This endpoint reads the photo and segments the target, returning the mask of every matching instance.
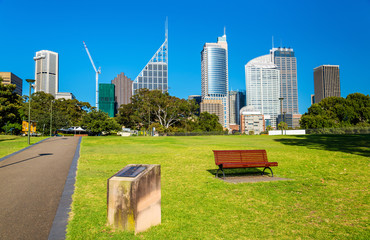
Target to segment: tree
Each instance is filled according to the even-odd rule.
[[[99,135],[104,132],[109,132],[117,130],[117,132],[120,128],[120,125],[118,124],[114,118],[110,118],[107,113],[103,112],[100,110],[98,111],[94,109],[85,115],[81,123],[82,127],[93,134],[94,135]]]
[[[90,104],[86,102],[80,102],[76,99],[70,100],[60,99],[56,99],[50,94],[43,92],[37,92],[32,94],[31,107],[31,119],[37,122],[37,130],[42,133],[48,135],[50,131],[50,120],[52,120],[52,132],[62,128],[67,128],[73,126],[78,126],[87,112],[91,110],[92,108]],[[28,98],[26,95],[24,98],[23,108],[24,116],[28,117]]]
[[[18,126],[20,125],[16,125],[21,123],[21,116],[20,110],[22,107],[22,98],[17,94],[14,91],[16,87],[14,84],[4,85],[2,82],[2,78],[0,78],[0,128],[6,130],[4,129],[5,125],[13,124],[14,126],[12,127]]]
[[[324,99],[318,103],[312,105],[308,110],[308,112],[303,115],[300,121],[301,128],[311,129],[326,128],[333,128],[355,126],[370,126],[370,99],[369,95],[365,95],[360,93],[349,94],[346,98],[338,97],[329,97]]]
[[[131,98],[131,103],[121,106],[117,115],[117,122],[128,127],[136,129],[149,128],[149,125],[155,122],[160,124],[163,127],[164,131],[169,131],[175,127],[176,125],[185,120],[196,112],[196,105],[194,101],[189,101],[171,96],[167,93],[163,93],[159,90],[154,90],[150,91],[147,89],[139,89],[137,93]]]
[[[218,116],[214,114],[211,114],[207,112],[201,112],[199,118],[198,122],[199,126],[199,129],[202,131],[208,132],[213,131],[222,131],[223,129],[222,125],[219,122]]]
[[[278,125],[278,129],[281,130],[287,130],[288,128],[288,124],[285,122],[281,121]]]

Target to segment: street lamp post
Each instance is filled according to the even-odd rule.
[[[32,83],[33,83],[36,81],[32,79],[26,79],[26,80],[29,84],[29,106],[28,121],[28,145],[30,145],[30,134],[31,122],[30,118],[31,110],[30,112],[31,106],[31,93]]]
[[[281,123],[282,115],[282,110],[283,112],[282,107],[282,101],[285,99],[282,97],[279,98],[280,102],[280,121]],[[283,128],[281,130],[282,132],[282,136],[283,134]]]
[[[50,121],[50,138],[52,135],[52,116],[53,106],[54,100],[51,100],[51,106]]]

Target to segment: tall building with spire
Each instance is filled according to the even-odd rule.
[[[298,97],[297,74],[297,64],[296,60],[295,53],[292,48],[284,48],[278,47],[280,48],[273,48],[270,50],[271,60],[277,67],[280,71],[280,97],[284,98],[282,104],[283,112],[293,114],[299,114],[298,103]]]
[[[168,37],[167,22],[166,20],[165,40],[158,50],[142,70],[133,82],[132,87],[132,93],[135,94],[135,91],[139,89],[146,88],[150,90],[160,90],[163,92],[168,92]]]
[[[229,128],[229,110],[228,87],[228,47],[226,39],[226,33],[222,37],[218,37],[217,43],[205,43],[205,44],[201,53],[201,91],[202,95],[201,112],[205,111],[219,115],[219,120],[221,124],[224,128]],[[213,104],[218,104],[222,106],[222,110],[220,113],[219,107],[214,107]],[[213,107],[207,108],[206,106],[210,105],[211,102]],[[215,113],[214,109],[218,109]],[[202,108],[202,103],[205,105]]]
[[[35,92],[43,91],[43,92],[51,94],[55,97],[57,95],[59,86],[59,57],[58,53],[46,50],[42,50],[37,52],[34,58],[35,62]]]

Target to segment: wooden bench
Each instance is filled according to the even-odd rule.
[[[217,178],[219,170],[221,170],[225,179],[225,175],[224,170],[226,168],[253,168],[264,167],[262,174],[263,176],[265,169],[270,169],[273,178],[273,173],[270,167],[273,166],[278,166],[278,162],[268,162],[266,150],[213,150],[215,159],[215,164],[219,166],[219,168],[216,173]]]

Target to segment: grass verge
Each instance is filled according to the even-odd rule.
[[[0,135],[0,158],[1,158],[8,155],[13,153],[26,147],[29,146],[27,142],[27,137],[14,136],[10,135]],[[37,142],[46,138],[47,137],[31,137],[30,140],[31,144],[33,144]]]
[[[76,185],[66,239],[296,239],[369,239],[369,179],[368,174],[370,151],[370,135],[344,136],[331,136],[209,136],[187,137],[133,137],[129,138],[113,137],[84,137],[82,141],[81,156],[79,160]],[[131,163],[160,164],[162,173],[162,224],[137,235],[131,232],[115,231],[106,224],[106,180],[126,165]],[[216,179],[213,174],[216,168],[212,151],[217,149],[266,149],[270,161],[278,161],[279,167],[273,168],[275,176],[293,179],[288,181],[232,184]],[[227,170],[227,175],[245,173],[257,169]]]

